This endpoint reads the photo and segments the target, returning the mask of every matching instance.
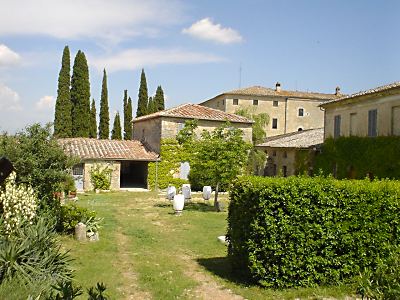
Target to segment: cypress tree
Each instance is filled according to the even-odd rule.
[[[90,122],[89,137],[92,138],[97,138],[97,129],[96,112],[95,101],[93,98],[92,101],[90,113]]]
[[[124,139],[127,140],[131,140],[132,138],[132,126],[133,126],[131,122],[132,120],[132,101],[130,97],[129,97],[127,102],[126,117],[125,115],[126,121]],[[124,121],[125,123],[125,118]]]
[[[103,73],[102,87],[101,96],[100,108],[99,123],[99,138],[102,139],[108,139],[109,137],[109,112],[108,99],[107,78],[106,70],[104,68]]]
[[[165,109],[164,93],[161,86],[158,86],[156,92],[154,99],[155,105],[155,111],[160,111]]]
[[[111,135],[111,139],[116,140],[122,140],[121,126],[119,113],[117,112],[115,116],[113,127]]]
[[[152,97],[149,97],[149,99],[147,109],[147,114],[153,114],[151,113],[155,112],[155,105],[154,101]]]
[[[71,89],[72,115],[72,137],[89,137],[89,126],[90,122],[87,121],[90,119],[90,90],[89,73],[87,61],[84,53],[79,50],[75,58],[71,83]]]
[[[72,123],[71,112],[72,106],[70,92],[70,54],[69,47],[65,45],[63,52],[61,69],[59,73],[58,82],[57,98],[55,107],[54,128],[54,135],[61,138],[70,137],[72,136]]]
[[[141,76],[139,91],[138,96],[138,106],[136,116],[137,117],[143,116],[147,114],[148,98],[148,92],[146,79],[144,71],[144,69],[142,69]]]

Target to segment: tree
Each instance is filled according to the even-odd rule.
[[[54,126],[54,135],[61,138],[70,137],[72,136],[72,125],[71,110],[72,108],[70,90],[70,54],[69,47],[65,46],[63,51],[61,68],[58,79],[58,84],[57,97],[55,109]]]
[[[115,116],[114,123],[113,122],[113,127],[111,135],[111,139],[116,140],[122,140],[121,126],[119,113],[117,112]]]
[[[164,110],[165,108],[164,97],[164,93],[161,86],[158,86],[156,92],[156,93],[154,97],[155,108],[155,112]]]
[[[130,97],[129,96],[126,107],[126,112],[124,115],[124,139],[127,140],[131,140],[132,138],[132,122],[131,124],[132,118],[132,101]]]
[[[147,114],[151,114],[157,111],[155,111],[155,106],[154,99],[151,97],[149,97],[147,110]]]
[[[72,137],[89,137],[89,121],[88,123],[90,112],[90,90],[89,73],[87,61],[84,53],[79,50],[75,58],[71,83],[71,89],[72,113]]]
[[[148,92],[146,78],[144,71],[144,69],[142,69],[141,76],[139,91],[138,96],[138,104],[136,116],[137,117],[143,116],[149,114],[147,113],[148,101]]]
[[[93,98],[92,101],[90,113],[90,118],[89,123],[90,121],[89,137],[92,138],[97,138],[97,129],[96,112],[95,101]]]
[[[210,185],[215,188],[215,198],[214,205],[217,211],[221,211],[220,205],[218,201],[218,194],[221,183],[227,185],[237,176],[242,173],[244,167],[247,161],[248,156],[247,152],[252,146],[245,142],[242,137],[243,133],[240,129],[232,128],[228,122],[211,132],[205,131],[201,134],[201,138],[196,144],[196,149],[191,166],[191,176],[198,174],[203,174],[209,181]]]
[[[102,139],[108,139],[109,137],[109,113],[108,98],[107,77],[106,71],[104,68],[103,73],[102,87],[101,96],[100,108],[99,123],[99,138]]]

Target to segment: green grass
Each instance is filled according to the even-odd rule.
[[[71,249],[71,255],[75,260],[72,266],[76,269],[75,276],[76,281],[85,288],[93,286],[98,282],[104,282],[112,299],[123,299],[130,295],[138,299],[144,298],[161,299],[192,299],[196,293],[201,292],[203,287],[216,286],[220,289],[229,289],[247,299],[320,299],[327,297],[342,299],[347,295],[351,295],[354,289],[352,286],[307,288],[278,291],[265,289],[244,282],[232,276],[229,264],[226,258],[226,246],[217,241],[217,236],[226,234],[226,212],[218,213],[213,211],[211,204],[207,204],[199,198],[194,198],[192,202],[186,205],[182,215],[178,217],[174,215],[171,203],[154,193],[137,193],[121,192],[119,193],[90,194],[80,195],[77,204],[97,211],[98,215],[104,218],[103,226],[100,230],[100,242],[79,243],[70,237],[63,237],[62,240],[65,248]]]

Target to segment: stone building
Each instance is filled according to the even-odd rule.
[[[329,137],[350,136],[400,136],[400,82],[396,82],[391,84],[360,92],[323,103],[320,106],[324,109],[325,119],[325,139]]]
[[[239,109],[247,108],[252,113],[256,114],[263,113],[267,113],[270,119],[269,123],[265,129],[268,137],[309,129],[324,127],[324,113],[319,106],[320,104],[340,97],[340,89],[336,87],[336,94],[330,94],[283,90],[278,82],[274,89],[258,86],[254,86],[225,92],[201,103],[200,105],[220,110],[229,113],[234,113]]]
[[[106,167],[111,169],[111,190],[117,190],[131,188],[142,188],[147,189],[148,162],[158,161],[158,155],[147,148],[139,141],[119,140],[102,140],[86,138],[66,138],[57,140],[67,154],[78,157],[81,160],[80,163],[74,166],[72,171],[76,187],[78,191],[88,191],[93,190],[90,173],[94,166]]]
[[[243,130],[243,138],[250,143],[252,140],[252,121],[244,117],[225,112],[215,109],[193,104],[184,104],[176,107],[137,118],[132,121],[133,125],[133,139],[140,141],[154,151],[160,153],[161,139],[175,138],[178,133],[184,126],[186,120],[198,120],[198,126],[195,132],[198,136],[204,130],[211,131],[228,121],[230,122],[233,127]]]
[[[284,176],[298,175],[302,169],[308,173],[311,173],[312,169],[314,155],[323,142],[324,134],[324,128],[319,128],[317,129],[311,129],[284,134],[267,138],[265,142],[256,146],[257,148],[266,152],[268,157],[265,172],[265,176],[275,176],[279,175]]]

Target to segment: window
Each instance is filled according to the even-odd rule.
[[[287,151],[284,151],[283,154],[283,158],[287,158]]]
[[[283,166],[282,168],[282,172],[284,177],[287,177],[287,166]]]
[[[73,166],[72,170],[72,174],[75,176],[82,176],[83,174],[83,164],[78,164],[74,166]]]
[[[393,108],[392,106],[392,110],[391,131],[392,135],[396,136],[400,136],[400,106],[394,106]]]
[[[273,106],[276,107],[278,107],[279,102],[276,100],[273,101]]]
[[[240,100],[236,99],[233,99],[233,105],[238,105],[238,101]]]
[[[304,115],[304,109],[303,108],[299,108],[298,111],[298,115],[299,117],[303,117]]]
[[[276,151],[275,149],[272,153],[272,156],[276,156]]]
[[[181,162],[180,165],[180,173],[179,178],[182,179],[187,180],[188,178],[188,177],[190,170],[190,166],[189,162]]]
[[[299,127],[298,130],[299,131],[303,131],[303,128]]]
[[[272,121],[272,129],[277,129],[278,125],[278,119],[277,118],[273,118]]]
[[[256,99],[253,100],[253,105],[257,106],[258,104],[258,100]]]
[[[369,110],[368,115],[368,136],[372,137],[376,137],[377,135],[377,109],[373,109],[375,110]]]
[[[336,115],[334,118],[334,138],[336,138],[340,137],[341,125],[341,117],[340,115]]]
[[[178,133],[184,128],[185,124],[183,123],[178,123],[177,126],[177,133]]]
[[[225,105],[225,99],[222,100],[222,105]]]
[[[356,135],[356,121],[357,113],[350,113],[350,124],[349,135],[351,136]]]

